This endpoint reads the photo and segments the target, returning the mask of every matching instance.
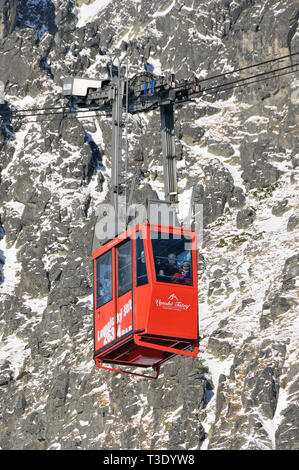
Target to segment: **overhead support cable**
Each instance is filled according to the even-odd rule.
[[[246,66],[241,68],[226,72],[222,72],[221,74],[216,75],[201,79],[199,79],[199,83],[200,83],[218,78],[224,77],[224,76],[237,73],[253,68],[268,64],[288,58],[295,56],[299,54],[299,52],[294,53],[276,58],[270,59],[266,61]]]
[[[221,88],[228,85],[231,85],[246,81],[252,79],[267,75],[273,74],[273,73],[281,71],[292,68],[298,65],[299,65],[299,63],[295,63],[295,64],[275,69],[270,71],[264,72],[239,79],[231,81],[231,82],[224,83],[210,87],[202,89],[201,92],[206,92],[212,90]]]
[[[241,82],[230,82],[218,86],[207,88],[201,91],[206,93],[215,92],[220,92],[232,90],[236,89],[240,87],[249,86],[257,83],[262,82],[298,72],[299,72],[299,69],[294,69],[296,70],[286,71],[282,73],[272,75],[273,71],[268,74],[272,76],[263,76],[263,78],[258,78],[260,79],[247,82],[247,80],[260,76],[260,75],[253,76],[249,78],[240,80]],[[25,123],[35,123],[50,122],[58,120],[61,121],[64,117],[68,117],[68,119],[84,119],[98,117],[106,117],[110,114],[105,113],[101,114],[88,115],[82,116],[77,116],[73,112],[63,116],[59,118],[47,119],[38,120],[22,121]],[[287,69],[299,65],[299,63],[292,66],[287,67]],[[63,114],[61,113],[50,113],[50,115]],[[232,83],[234,83],[234,86],[229,87]],[[17,119],[22,119],[19,115]],[[79,113],[83,112],[80,109]],[[28,117],[32,117],[29,114]]]
[[[61,116],[56,119],[39,119],[23,122],[31,122],[35,123],[42,122],[49,122],[55,120],[61,120],[66,117],[70,119],[84,119],[96,117],[102,117],[111,115],[108,109],[103,113],[103,106],[94,107],[86,109],[75,110],[72,108],[59,107],[37,108],[30,108],[33,110],[44,111],[49,111],[52,109],[59,109],[62,111],[48,112],[28,113],[29,110],[11,111],[3,111],[0,115],[1,121],[14,119],[21,120],[25,118],[51,116]],[[297,66],[299,65],[299,62],[294,64],[267,71],[230,81],[226,83],[218,84],[205,88],[201,89],[201,93],[207,93],[212,92],[233,90],[242,86],[247,86],[268,80],[274,79],[279,77],[298,72]],[[97,111],[102,111],[102,114],[87,114],[90,113],[97,113]],[[86,114],[81,117],[81,113]],[[291,55],[296,55],[299,53],[295,53]],[[27,113],[26,114],[21,114],[21,112]],[[258,63],[253,66],[259,65]]]
[[[277,78],[283,76],[298,72],[299,72],[299,68],[294,71],[285,72],[280,74],[274,75],[269,77],[265,77],[258,80],[255,80],[251,82],[241,83],[228,88],[224,88],[225,86],[224,84],[222,88],[215,90],[215,92],[220,92],[232,90],[237,89],[237,88],[252,85],[261,82]],[[208,90],[204,90],[208,92],[210,91]],[[226,84],[229,85],[229,84],[230,83]]]
[[[253,64],[237,69],[201,79],[198,80],[198,83],[200,83],[218,78],[224,77],[228,75],[235,74],[247,70],[272,63],[290,58],[295,56],[299,54],[299,51],[283,56],[274,58],[258,63]],[[15,116],[20,113],[30,113],[30,116],[41,115],[46,115],[50,113],[38,113],[40,112],[54,110],[52,111],[62,110],[59,114],[63,112],[70,113],[73,106],[65,107],[62,106],[58,107],[52,106],[54,107],[34,108],[21,109],[17,109],[10,111],[2,111],[1,115],[11,117]],[[89,112],[92,110],[90,109],[81,109],[80,112]],[[265,74],[270,73],[276,71],[274,70],[270,71],[264,72]],[[293,67],[298,64],[292,64],[287,67]],[[23,114],[21,117],[27,117],[27,114]],[[243,79],[245,80],[254,77],[248,77]],[[99,108],[93,108],[95,110]],[[278,70],[283,70],[281,69],[275,69]],[[34,113],[37,112],[37,114]]]

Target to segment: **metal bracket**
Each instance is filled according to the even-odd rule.
[[[141,377],[150,379],[155,380],[158,378],[160,371],[160,367],[158,366],[152,368],[156,371],[156,375],[154,376],[147,375],[143,374],[135,373],[130,371],[126,371],[126,370],[109,367],[101,365],[99,359],[97,359],[96,362],[96,366],[99,368],[111,371],[112,372],[118,372],[127,374]]]
[[[197,357],[199,350],[199,344],[195,345],[193,351],[187,351],[175,348],[160,345],[143,341],[139,339],[140,337],[134,335],[134,341],[137,345],[151,348],[161,350],[175,354],[184,355],[192,357]]]

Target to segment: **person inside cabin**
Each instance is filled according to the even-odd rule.
[[[102,283],[98,280],[97,281],[97,305],[103,305],[104,302],[105,304],[103,297],[103,287]]]
[[[160,281],[167,281],[166,276],[165,278],[165,273],[164,269],[160,268],[159,267],[157,274],[157,280]]]
[[[183,262],[182,265],[174,275],[174,282],[179,283],[183,283],[189,285],[193,284],[192,283],[190,269],[190,263],[186,262]]]
[[[137,269],[137,274],[138,286],[146,284],[148,282],[147,277],[147,270],[146,265],[145,252],[142,250],[140,254],[140,258],[138,258]]]
[[[168,258],[166,263],[165,266],[161,266],[160,272],[162,269],[164,273],[164,275],[169,281],[170,283],[174,276],[178,271],[176,255],[176,254],[172,252],[168,254]]]
[[[164,270],[164,264],[161,257],[156,255],[154,260],[155,264],[155,270],[157,278],[158,281],[164,280],[163,277],[165,275]]]
[[[102,280],[101,287],[101,295],[105,304],[107,302],[111,299],[112,285],[111,273],[108,269],[104,275],[104,279]]]

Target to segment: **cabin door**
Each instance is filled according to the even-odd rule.
[[[130,238],[116,247],[116,302],[116,337],[120,338],[133,330],[133,303],[132,294],[133,284],[132,241]]]

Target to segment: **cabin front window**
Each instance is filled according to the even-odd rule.
[[[117,254],[118,276],[118,297],[124,294],[128,291],[132,289],[132,241],[128,240],[117,248]]]
[[[176,234],[160,232],[151,232],[151,237],[155,268],[156,278],[157,281],[162,282],[186,285],[193,285],[192,272],[192,252],[190,248],[191,240],[187,237]]]
[[[112,254],[111,250],[96,259],[96,308],[98,308],[112,300]]]

